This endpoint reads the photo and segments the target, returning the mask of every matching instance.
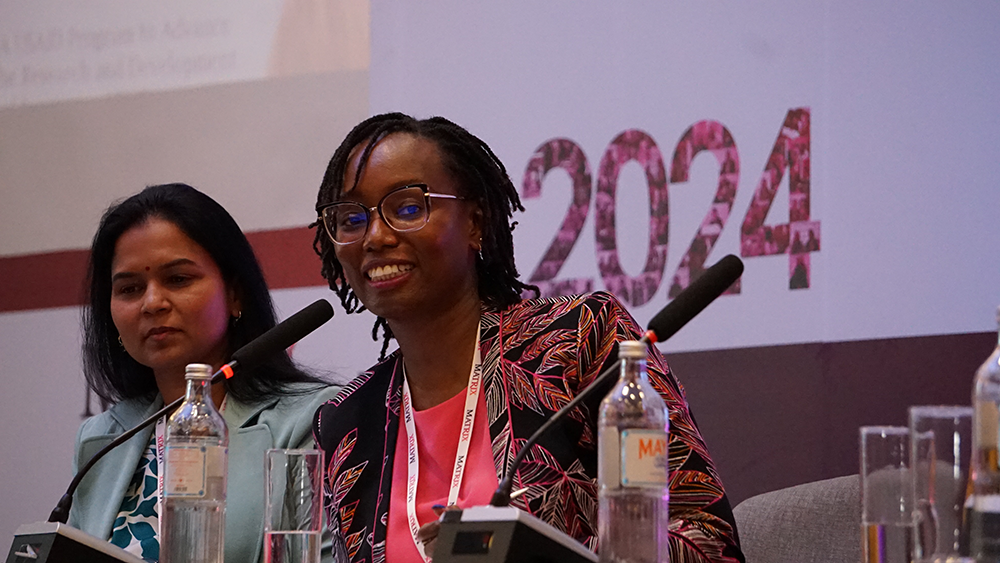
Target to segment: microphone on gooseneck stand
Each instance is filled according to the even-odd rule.
[[[270,355],[284,350],[318,328],[333,316],[332,306],[325,299],[320,299],[286,319],[233,353],[231,361],[220,368],[212,377],[212,384],[231,378],[240,367],[256,363]],[[110,451],[165,415],[174,411],[183,401],[182,396],[117,438],[93,456],[74,478],[66,492],[50,515],[48,522],[66,523],[72,502],[72,496],[85,475],[96,462]]]
[[[291,316],[263,334],[245,345],[232,354],[233,359],[230,364],[252,365],[279,351],[283,351],[317,329],[331,319],[335,313],[329,302],[324,299],[319,299]],[[213,377],[213,383],[219,382],[222,378],[217,375]],[[226,378],[231,377],[227,372]]]
[[[648,328],[641,340],[646,343],[653,343],[665,341],[678,331],[704,309],[740,277],[743,271],[743,262],[734,255],[728,255],[707,270],[679,295],[661,310],[649,321]],[[519,450],[518,454],[490,502],[491,506],[507,506],[510,500],[513,478],[519,465],[540,436],[550,427],[598,389],[604,381],[617,372],[619,366],[615,364],[603,372],[572,400],[540,427]]]
[[[121,435],[95,454],[76,475],[50,515],[48,522],[24,526],[18,531],[10,553],[17,557],[22,556],[18,549],[27,550],[38,556],[36,545],[46,545],[51,548],[61,542],[65,558],[53,558],[49,555],[49,561],[73,560],[112,561],[130,560],[117,552],[125,553],[108,543],[65,525],[72,503],[74,493],[84,477],[99,459],[163,416],[171,413],[184,401],[182,396]],[[318,328],[333,317],[333,308],[326,299],[320,299],[294,314],[232,354],[232,360],[217,371],[212,378],[213,384],[232,377],[240,368],[256,364],[273,354],[282,352]],[[104,553],[87,553],[85,558],[80,554],[87,549],[80,544]],[[33,557],[36,562],[42,563],[46,558]],[[29,533],[22,533],[22,529],[29,529]],[[66,538],[56,537],[62,533]]]
[[[672,336],[716,299],[742,275],[744,268],[742,261],[733,254],[724,257],[707,270],[651,319],[648,324],[648,328],[641,341],[648,343],[663,342]]]
[[[491,499],[490,505],[445,513],[436,546],[434,557],[435,563],[448,563],[455,556],[462,556],[462,561],[473,561],[465,557],[472,555],[483,555],[474,561],[485,563],[513,561],[518,560],[518,553],[525,554],[528,545],[536,561],[567,562],[597,561],[596,556],[572,538],[538,519],[515,508],[509,507],[514,477],[520,464],[540,437],[584,400],[603,387],[603,383],[617,373],[619,365],[615,364],[604,371],[568,403],[545,422],[522,446]],[[648,344],[665,341],[695,317],[739,278],[744,268],[742,261],[734,255],[727,255],[706,271],[651,319],[641,341]],[[513,541],[515,533],[519,535],[518,541]]]

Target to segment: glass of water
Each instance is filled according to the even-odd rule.
[[[264,563],[319,563],[323,514],[323,460],[321,451],[298,449],[287,450],[271,449],[266,452],[265,539]]]
[[[923,563],[976,563],[969,555],[969,498],[968,483],[970,463],[973,408],[966,406],[914,406],[909,409],[911,444],[911,464],[914,480],[914,560]]]
[[[861,530],[865,563],[910,563],[914,526],[912,513],[913,485],[909,464],[910,444],[908,428],[899,426],[868,426],[860,428]]]

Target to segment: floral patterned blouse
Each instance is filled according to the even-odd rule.
[[[534,431],[617,359],[618,341],[639,339],[640,329],[625,309],[611,294],[600,292],[580,296],[525,300],[500,311],[484,306],[480,323],[480,349],[483,362],[483,382],[496,474],[502,479],[519,448]],[[400,421],[403,356],[397,351],[348,384],[336,398],[318,409],[314,430],[316,440],[327,457],[326,500],[329,522],[337,522],[352,563],[384,563],[393,456]],[[670,412],[670,560],[698,562],[745,562],[740,550],[732,511],[707,449],[690,414],[681,386],[673,377],[661,355],[653,349],[648,362],[649,381],[663,398]],[[514,505],[565,532],[596,552],[597,548],[597,469],[596,416],[606,391],[594,394],[538,441],[516,473],[513,489],[528,487],[528,491],[513,501]]]
[[[112,527],[111,543],[148,561],[159,561],[158,484],[159,469],[155,451],[155,431],[142,456],[125,493],[119,513]]]

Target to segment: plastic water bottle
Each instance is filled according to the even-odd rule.
[[[1000,340],[998,346],[977,371],[972,397],[974,410],[973,430],[971,519],[969,537],[971,555],[977,562],[1000,562],[1000,464],[997,456],[1000,451]],[[997,312],[998,327],[1000,327],[1000,308]]]
[[[161,524],[161,563],[223,563],[227,469],[228,432],[225,422],[212,401],[211,392],[212,367],[204,364],[189,364],[186,369],[186,396],[184,401],[168,421],[166,433],[166,458],[164,495],[165,509]]]
[[[600,405],[598,453],[600,459],[599,478],[599,560],[603,563],[664,563],[669,561],[669,517],[668,446],[669,416],[663,400],[649,383],[646,368],[646,344],[636,341],[625,341],[618,344],[621,369],[619,381]]]

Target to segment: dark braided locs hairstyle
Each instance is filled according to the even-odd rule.
[[[340,200],[345,188],[345,179],[355,188],[376,144],[387,136],[396,133],[405,133],[432,141],[438,147],[445,165],[457,181],[462,197],[474,203],[482,213],[482,248],[476,262],[479,298],[488,306],[503,308],[520,301],[523,292],[532,291],[537,296],[539,288],[520,282],[515,264],[512,231],[517,222],[511,222],[513,211],[525,211],[503,164],[485,142],[450,120],[440,117],[419,120],[402,113],[388,113],[369,118],[354,127],[335,151],[324,175],[317,199],[317,207]],[[313,246],[322,261],[321,273],[338,296],[347,314],[366,310],[347,282],[343,269],[335,254],[335,245],[317,221],[309,227],[318,227]],[[383,334],[382,359],[385,355],[392,334],[385,319],[378,317],[371,336],[376,340],[380,326]],[[352,150],[364,143],[364,149],[360,156],[358,169],[353,179],[345,178]]]

